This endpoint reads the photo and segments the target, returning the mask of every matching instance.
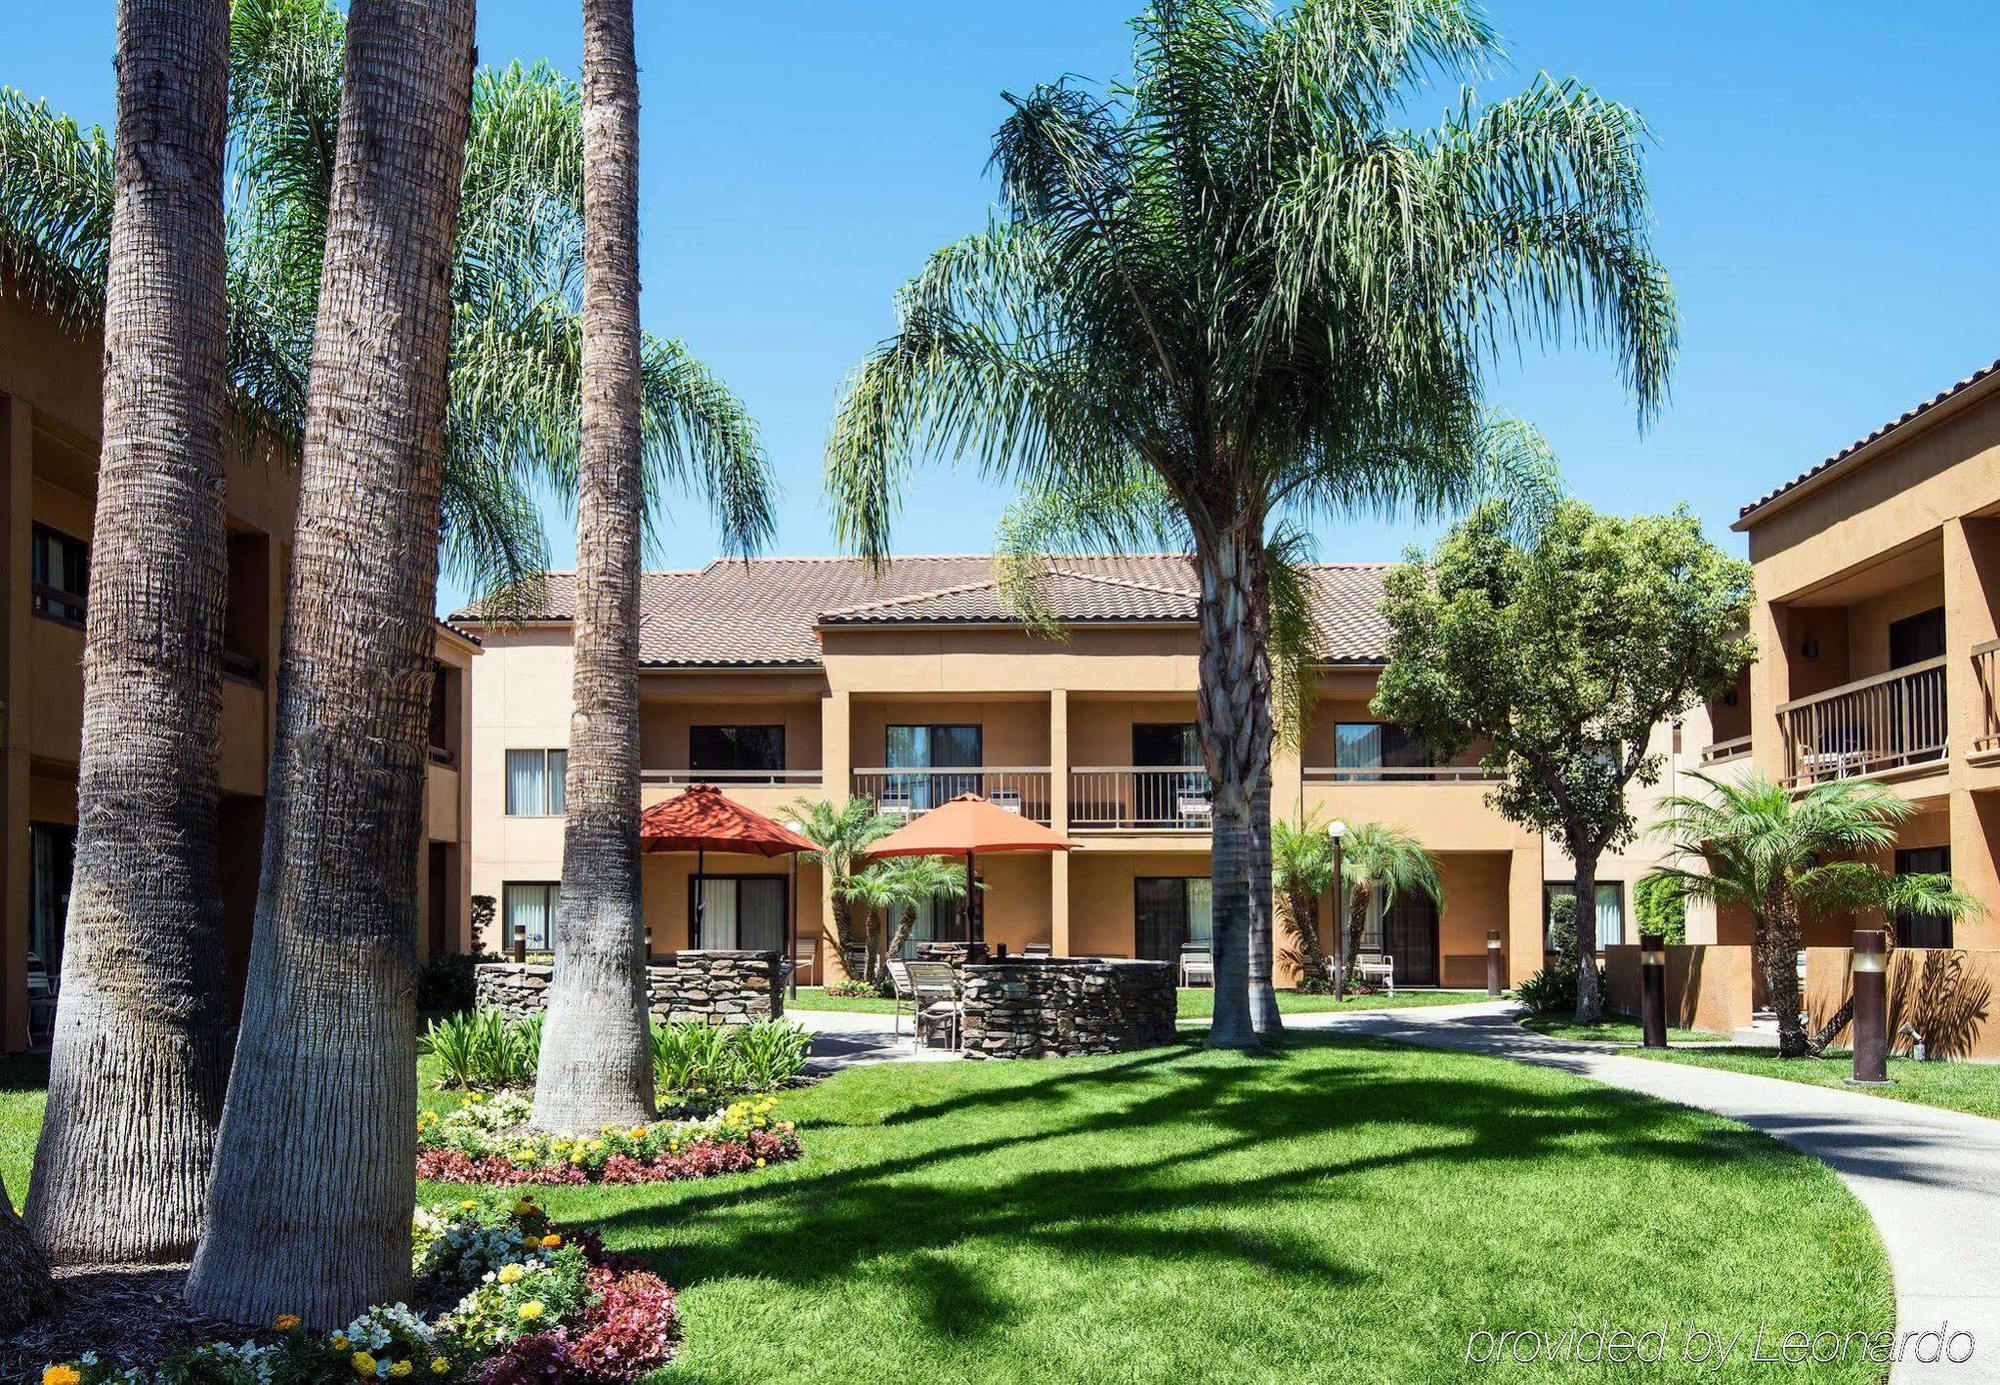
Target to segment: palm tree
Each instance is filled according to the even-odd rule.
[[[872,798],[851,795],[843,804],[821,799],[796,799],[786,810],[797,831],[818,848],[804,857],[820,866],[830,894],[834,938],[844,962],[850,948],[865,945],[866,940],[856,935],[853,925],[853,903],[847,887],[869,845],[902,825],[901,819],[878,811]]]
[[[1301,0],[1281,13],[1255,0],[1159,0],[1138,18],[1134,79],[1102,96],[1066,79],[1016,98],[993,144],[1002,202],[989,227],[938,252],[898,298],[899,327],[851,376],[828,443],[827,480],[840,540],[873,559],[885,558],[903,477],[924,457],[966,458],[1031,494],[1080,495],[1157,482],[1188,531],[1199,581],[1200,739],[1211,780],[1217,993],[1211,1045],[1255,1044],[1249,987],[1251,874],[1261,869],[1257,796],[1270,759],[1270,527],[1281,518],[1446,503],[1464,487],[1481,426],[1485,362],[1519,340],[1576,337],[1615,344],[1644,417],[1662,401],[1678,328],[1670,287],[1651,252],[1640,118],[1578,85],[1540,79],[1521,95],[1482,107],[1470,92],[1433,130],[1394,123],[1427,77],[1454,77],[1494,61],[1499,43],[1472,0]]]
[[[451,389],[441,503],[444,571],[488,598],[493,616],[533,604],[546,550],[536,493],[546,484],[567,497],[576,487],[582,360],[581,299],[584,168],[580,86],[547,66],[517,64],[476,73],[453,274]],[[331,0],[233,0],[231,37],[228,369],[238,421],[292,450],[302,434],[333,171],[345,25]],[[10,89],[0,89],[0,262],[20,291],[81,332],[102,323],[115,164],[112,142]],[[641,403],[649,517],[665,482],[689,478],[718,501],[726,548],[737,549],[768,525],[770,496],[758,434],[742,403],[679,342],[648,337],[642,338]]]
[[[1282,956],[1300,977],[1300,989],[1310,989],[1323,982],[1328,973],[1319,927],[1319,901],[1335,882],[1334,852],[1321,817],[1317,812],[1295,822],[1275,821],[1271,838],[1274,889],[1290,944]]]
[[[640,874],[640,776],[637,675],[642,490],[638,244],[638,88],[632,0],[583,0],[585,282],[583,312],[583,397],[573,662],[573,700],[567,773],[562,897],[555,928],[553,969],[534,1100],[534,1121],[544,1129],[573,1133],[650,1121],[655,1115]]]
[[[1436,857],[1406,829],[1395,825],[1365,822],[1350,825],[1342,840],[1341,877],[1347,896],[1347,920],[1338,995],[1353,987],[1363,929],[1373,901],[1379,899],[1384,914],[1402,897],[1419,893],[1442,910],[1444,894]]]
[[[451,268],[473,75],[474,0],[355,0],[351,3],[324,271],[311,370],[260,888],[242,1022],[217,1147],[207,1222],[186,1291],[196,1310],[237,1321],[266,1322],[290,1312],[321,1328],[407,1295],[414,1186],[416,869],[422,814],[452,313]]]
[[[899,956],[914,926],[918,911],[924,903],[942,898],[955,904],[964,901],[966,889],[964,865],[939,856],[897,857],[870,867],[850,882],[850,893],[874,908],[882,922],[885,942],[869,975],[879,987],[889,959]]]
[[[1754,954],[1778,1023],[1780,1057],[1796,1057],[1823,1050],[1851,1018],[1851,999],[1817,1037],[1806,1034],[1796,971],[1804,916],[1879,909],[1888,921],[1893,946],[1893,922],[1900,913],[1961,919],[1984,911],[1980,901],[1944,874],[1895,875],[1855,856],[1886,852],[1895,846],[1898,825],[1914,813],[1916,807],[1877,782],[1835,779],[1795,792],[1760,774],[1732,782],[1693,772],[1706,793],[1667,797],[1654,833],[1671,844],[1682,863],[1664,868],[1689,897],[1741,908],[1752,918]]]
[[[0,1332],[12,1332],[33,1320],[55,1300],[55,1288],[47,1258],[33,1240],[26,1225],[14,1211],[3,1181],[0,1181]]]
[[[93,535],[78,796],[79,835],[48,1095],[24,1217],[40,1245],[58,1262],[185,1260],[197,1238],[228,1063],[228,1017],[216,848],[224,573],[225,256],[222,191],[229,33],[226,0],[123,0],[119,20],[118,112],[126,153],[118,162],[107,271],[103,432]]]

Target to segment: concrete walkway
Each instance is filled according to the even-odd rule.
[[[1896,1285],[1898,1334],[1936,1330],[1948,1322],[1951,1334],[1970,1333],[1971,1358],[1963,1363],[1919,1364],[1907,1355],[1891,1374],[1893,1381],[2000,1382],[2000,1121],[1855,1092],[1621,1055],[1613,1045],[1554,1040],[1520,1028],[1512,1002],[1355,1014],[1286,1016],[1288,1027],[1354,1033],[1557,1068],[1599,1082],[1729,1117],[1781,1139],[1831,1166],[1869,1210],[1887,1248]],[[1812,1367],[1777,1368],[1777,1375],[1807,1380]],[[1952,1349],[1963,1356],[1968,1340],[1956,1336]]]
[[[824,1076],[850,1067],[883,1062],[914,1062],[957,1061],[961,1055],[951,1050],[914,1047],[911,1036],[913,1019],[905,1013],[898,1035],[893,1015],[862,1012],[787,1010],[785,1018],[815,1033],[807,1073]]]

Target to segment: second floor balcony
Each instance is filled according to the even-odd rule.
[[[908,820],[967,793],[985,797],[995,805],[1047,825],[1052,819],[1051,785],[1053,773],[1049,767],[1002,767],[970,766],[921,768],[871,767],[853,770],[852,793],[873,800],[880,812]]]
[[[1084,830],[1179,831],[1208,832],[1213,824],[1212,786],[1206,771],[1198,766],[1091,766],[1070,770],[1070,826]]]
[[[1776,710],[1784,757],[1783,782],[1795,788],[1836,779],[1874,776],[1943,762],[1948,752],[1946,658],[1936,656],[1780,705]]]

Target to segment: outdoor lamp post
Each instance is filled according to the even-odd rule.
[[[1504,973],[1502,936],[1499,929],[1488,930],[1486,943],[1487,951],[1487,993],[1490,998],[1498,998],[1504,993]]]
[[[1665,1013],[1665,944],[1663,935],[1647,933],[1641,935],[1640,978],[1642,1033],[1643,1046],[1650,1049],[1667,1048],[1667,1029]]]
[[[1342,842],[1347,830],[1347,824],[1342,820],[1336,819],[1328,824],[1326,831],[1333,848],[1333,888],[1335,892],[1334,924],[1335,928],[1335,993],[1337,1001],[1344,995],[1346,930],[1343,919],[1343,911],[1347,902],[1343,871]]]
[[[1852,1076],[1847,1080],[1858,1085],[1885,1085],[1888,1081],[1886,1065],[1888,1042],[1886,987],[1887,940],[1885,930],[1856,930],[1853,936],[1852,967]]]

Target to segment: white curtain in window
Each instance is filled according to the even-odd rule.
[[[511,815],[538,815],[543,812],[546,753],[540,750],[510,750],[506,751],[506,814]]]
[[[1187,939],[1189,943],[1210,944],[1212,940],[1212,878],[1192,877],[1187,880]]]
[[[1370,894],[1366,918],[1364,922],[1360,947],[1363,952],[1380,952],[1382,947],[1382,902],[1380,892]],[[1343,888],[1336,891],[1338,898],[1339,933],[1335,941],[1336,948],[1343,946],[1350,912],[1350,893]]]
[[[505,933],[502,944],[510,949],[515,938],[524,935],[526,950],[545,951],[550,947],[550,929],[559,898],[559,886],[539,884],[510,884],[505,887]]]
[[[703,878],[701,896],[703,907],[698,947],[708,950],[733,950],[737,948],[738,926],[736,881],[729,879]]]
[[[1622,886],[1616,883],[1605,883],[1596,885],[1595,916],[1596,942],[1600,951],[1612,945],[1624,942],[1624,917],[1622,903]]]
[[[547,752],[546,785],[547,814],[557,816],[563,815],[566,810],[566,770],[567,750],[551,750]]]
[[[786,933],[784,911],[784,881],[775,877],[767,879],[746,879],[739,882],[738,907],[738,946],[746,950],[783,952]]]

